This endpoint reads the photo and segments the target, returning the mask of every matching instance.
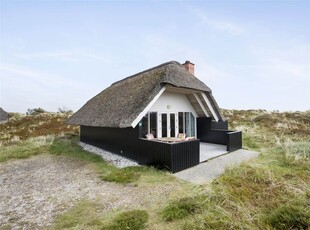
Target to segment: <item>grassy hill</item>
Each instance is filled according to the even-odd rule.
[[[224,114],[230,121],[230,128],[242,130],[244,147],[262,152],[260,157],[233,169],[228,170],[220,177],[205,185],[197,186],[181,181],[173,177],[168,173],[145,167],[132,167],[125,169],[118,169],[95,156],[84,151],[76,144],[78,140],[78,128],[62,123],[69,115],[51,113],[29,116],[14,114],[8,123],[0,124],[0,162],[16,158],[24,158],[44,152],[61,155],[89,162],[95,166],[98,175],[102,180],[121,184],[125,190],[130,186],[134,186],[148,193],[150,188],[159,191],[144,209],[131,209],[111,210],[108,216],[96,212],[100,201],[96,203],[85,201],[78,203],[71,209],[56,218],[52,229],[74,228],[79,229],[123,229],[127,227],[131,229],[298,229],[310,229],[310,112],[270,112],[263,110],[223,110]],[[170,188],[175,191],[170,194],[166,191]]]
[[[224,115],[229,121],[229,125],[231,129],[236,130],[242,130],[245,137],[244,141],[246,145],[251,145],[247,147],[251,147],[253,145],[259,145],[256,147],[261,147],[272,146],[280,142],[291,141],[295,142],[306,141],[310,141],[310,111],[304,112],[278,112],[276,111],[272,112],[264,110],[223,110]]]
[[[9,122],[0,124],[0,144],[5,145],[16,142],[40,136],[53,135],[58,135],[70,132],[78,134],[78,127],[65,124],[65,120],[71,115],[67,113],[42,113],[35,115],[27,115],[19,113],[10,113],[9,115],[10,117]]]

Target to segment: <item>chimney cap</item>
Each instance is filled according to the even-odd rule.
[[[184,64],[191,64],[196,65],[188,60],[186,60]]]

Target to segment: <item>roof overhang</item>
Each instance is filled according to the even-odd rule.
[[[163,87],[159,92],[152,100],[144,109],[136,118],[131,124],[131,125],[134,129],[136,126],[140,121],[143,117],[149,110],[154,104],[163,93],[166,89],[166,86],[163,86]]]
[[[150,109],[164,92],[170,92],[182,94],[186,95],[188,98],[192,97],[196,102],[195,106],[191,101],[190,101],[193,107],[197,114],[199,113],[198,110],[199,110],[202,117],[212,117],[215,121],[219,121],[220,119],[217,112],[216,113],[217,108],[213,106],[208,97],[208,96],[205,94],[209,92],[204,92],[187,88],[183,88],[171,86],[172,85],[167,85],[162,87],[162,88],[159,92],[135,119],[131,124],[131,127],[135,128],[141,120]]]

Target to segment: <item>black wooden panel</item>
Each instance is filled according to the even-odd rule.
[[[144,160],[144,164],[149,165],[158,166],[161,168],[168,169],[166,170],[171,170],[171,144],[163,143],[161,142],[151,141],[144,139],[140,139],[139,142],[141,143],[140,146],[140,151],[144,153],[144,156],[146,156],[146,159]]]
[[[197,138],[201,140],[202,142],[206,142],[225,145],[227,144],[227,135],[226,135],[228,131],[226,130],[212,130],[211,127],[212,120],[209,118],[198,118],[197,121]]]
[[[120,155],[127,157],[136,161],[144,165],[146,159],[141,151],[139,151],[140,145],[139,147],[138,129],[130,128],[111,128],[97,127],[81,126],[80,137],[81,141],[107,150]]]
[[[174,173],[194,166],[199,164],[200,150],[200,141],[198,140],[189,140],[189,141],[172,144],[172,167],[171,171]]]
[[[243,132],[239,131],[236,132],[223,129],[212,129],[212,125],[214,128],[213,121],[209,118],[198,118],[197,121],[197,137],[202,141],[200,142],[205,142],[219,144],[226,145],[228,151],[233,151],[242,148],[242,133]],[[221,125],[219,122],[218,127],[223,128],[227,123],[226,124],[222,123]]]
[[[81,126],[81,130],[80,135],[81,141],[107,150],[109,151],[136,161],[140,164],[157,166],[175,172],[191,167],[199,163],[199,140],[195,140],[171,144],[143,139],[139,139],[139,132],[138,128],[126,128],[122,129],[118,128],[109,128],[97,127]]]
[[[227,134],[228,138],[227,149],[229,152],[237,150],[242,148],[242,133],[241,131],[238,131],[234,132],[230,132]]]
[[[224,130],[228,130],[228,121],[221,121],[215,122],[217,121],[212,121],[211,124],[211,129]]]

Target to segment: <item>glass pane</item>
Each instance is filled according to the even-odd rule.
[[[185,112],[185,127],[186,137],[190,137],[191,135],[191,126],[189,114],[190,114],[189,112]]]
[[[142,126],[141,130],[141,134],[140,136],[144,138],[145,138],[148,133],[148,114],[147,114],[142,118],[141,122],[141,126]]]
[[[191,113],[190,112],[190,116],[191,130],[191,137],[195,137],[195,118],[193,114]]]
[[[176,137],[175,128],[175,114],[170,114],[170,136],[172,137]]]
[[[179,126],[179,133],[184,133],[183,120],[183,112],[179,112],[178,114]]]
[[[150,133],[153,134],[154,137],[157,138],[157,112],[150,112]]]
[[[162,114],[162,137],[167,137],[167,114]]]

